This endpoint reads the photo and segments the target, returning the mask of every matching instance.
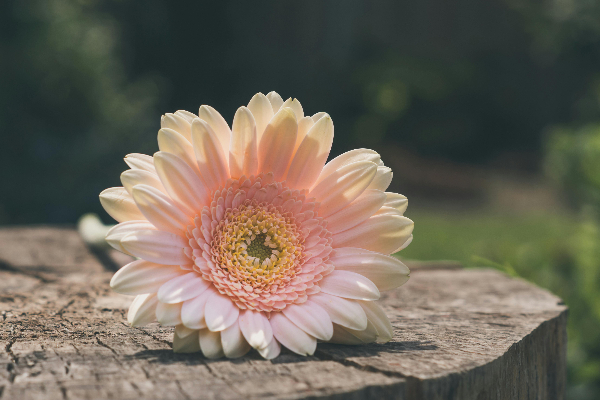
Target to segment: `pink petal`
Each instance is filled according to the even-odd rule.
[[[178,203],[197,213],[205,205],[209,203],[209,194],[205,185],[200,179],[189,165],[181,159],[169,153],[163,152],[158,152],[154,155],[155,165],[158,174],[168,194]]]
[[[208,298],[205,308],[205,318],[208,329],[212,331],[221,331],[232,325],[238,319],[239,313],[239,308],[232,302],[230,298],[219,293],[215,293]]]
[[[412,233],[414,224],[411,220],[405,217],[397,215],[374,215],[358,225],[343,232],[337,233],[333,235],[333,248],[346,247],[355,247],[369,250],[384,254],[390,254],[401,246],[409,238]]]
[[[408,268],[401,261],[396,258],[379,253],[357,248],[345,247],[335,249],[329,260],[333,264],[337,270],[341,270],[354,272],[364,276],[370,280],[377,286],[380,291],[390,290],[399,287],[408,281],[410,272]]]
[[[152,173],[156,173],[154,166],[154,162],[152,156],[136,153],[132,153],[127,155],[124,159],[128,166],[133,169],[144,170]]]
[[[133,199],[124,187],[116,187],[112,188],[109,188],[101,192],[99,196],[101,204],[107,213],[118,222],[122,222],[134,220],[144,220],[145,217],[137,207]]]
[[[221,332],[221,341],[224,353],[227,358],[237,358],[241,357],[247,353],[252,348],[245,339],[241,331],[237,320],[230,326]]]
[[[177,265],[188,264],[190,261],[184,252],[184,248],[188,245],[187,239],[169,232],[148,230],[132,232],[121,239],[122,246],[130,253],[137,257],[160,264],[171,265]]]
[[[375,300],[379,299],[380,295],[379,291],[373,282],[361,275],[353,272],[334,270],[332,273],[323,278],[319,284],[322,292],[345,298],[363,300]]]
[[[333,327],[330,316],[325,309],[324,309],[316,303],[309,300],[301,304],[290,304],[282,311],[285,316],[297,326],[310,335],[315,337],[318,339],[326,341],[330,339],[333,333]]]
[[[316,339],[312,336],[308,334],[293,323],[281,312],[276,312],[271,315],[270,321],[273,331],[274,336],[279,342],[290,350],[301,355],[312,355],[316,349]]]
[[[355,149],[342,154],[326,164],[314,185],[315,186],[325,179],[334,172],[347,165],[361,161],[369,161],[375,163],[377,166],[380,161],[380,157],[379,154],[372,150],[366,149]],[[318,119],[322,118],[323,114]]]
[[[200,173],[196,168],[196,162],[193,148],[191,142],[191,132],[189,140],[172,129],[161,129],[158,134],[158,143],[160,151],[172,154],[181,159],[197,173]]]
[[[331,117],[327,116],[322,118],[309,130],[295,154],[290,166],[286,180],[290,188],[298,188],[296,189],[310,188],[321,172],[329,154],[333,140],[334,132],[334,127]]]
[[[207,288],[211,286],[211,283],[202,278],[195,272],[191,272],[177,277],[176,277],[163,284],[158,291],[157,296],[161,302],[169,304],[180,303],[198,296],[204,292]]]
[[[280,109],[283,103],[283,100],[279,94],[273,91],[266,95],[267,98],[271,104],[273,112],[273,114],[276,114]]]
[[[199,331],[199,341],[202,352],[205,357],[211,359],[215,359],[220,358],[224,356],[220,332],[213,332],[207,329],[203,329]]]
[[[174,326],[178,325],[182,323],[181,318],[181,309],[182,305],[181,303],[173,304],[169,304],[163,303],[159,301],[156,308],[156,317],[159,323],[164,326]]]
[[[338,324],[351,329],[360,330],[366,329],[367,325],[367,318],[365,313],[360,305],[357,301],[346,299],[325,293],[321,292],[310,296],[310,300],[318,304],[327,311],[333,323]]]
[[[158,229],[180,235],[186,231],[187,227],[191,222],[191,218],[178,208],[173,202],[169,196],[153,187],[141,184],[133,187],[132,195],[136,204],[144,216]]]
[[[229,171],[227,162],[222,148],[217,136],[209,125],[197,117],[192,124],[192,132],[193,146],[198,167],[202,173],[202,178],[208,189],[215,190],[222,186],[229,177]]]
[[[120,223],[116,225],[107,232],[105,239],[109,245],[117,250],[130,255],[121,244],[121,239],[130,233],[141,230],[154,230],[157,228],[147,220],[135,220],[133,221],[128,221]]]
[[[181,112],[174,113],[176,114],[168,113],[162,116],[161,121],[161,128],[165,129],[170,129],[174,131],[183,136],[187,140],[191,142],[190,120],[185,116],[181,114]]]
[[[165,192],[164,188],[158,176],[155,172],[150,172],[145,170],[137,169],[131,169],[122,173],[120,178],[123,185],[128,193],[132,193],[133,186],[140,184],[148,185],[157,189],[162,192]]]
[[[161,286],[168,281],[185,273],[179,266],[169,265],[162,265],[143,260],[136,260],[124,266],[115,273],[111,279],[110,286],[115,292],[130,295],[134,295],[150,293],[156,293]]]
[[[363,193],[372,180],[376,173],[377,169],[377,165],[369,161],[359,161],[354,163],[344,166],[331,174],[311,190],[308,197],[315,197],[320,202],[319,213],[320,216],[326,217],[338,211],[356,199],[359,195]]]
[[[360,304],[363,308],[365,312],[370,323],[372,323],[378,333],[377,342],[381,343],[385,343],[389,341],[393,338],[393,328],[388,318],[382,308],[374,302],[370,301],[361,301]]]
[[[205,313],[206,304],[211,295],[216,292],[212,286],[198,296],[183,303],[181,313],[182,323],[187,327],[193,329],[201,329],[206,328]]]
[[[232,129],[232,134],[229,152],[229,165],[231,177],[237,179],[243,175],[247,176],[256,175],[258,168],[258,151],[257,130],[255,121],[251,111],[245,107],[240,107],[235,114]]]
[[[259,143],[266,127],[274,114],[273,109],[270,102],[266,96],[262,93],[258,93],[254,95],[248,104],[248,108],[252,113],[256,123],[257,139]]]
[[[240,328],[248,343],[253,347],[258,349],[267,347],[273,339],[273,334],[271,326],[267,318],[264,313],[251,310],[250,309],[241,311],[238,319]]]
[[[207,122],[214,132],[220,143],[224,154],[225,154],[229,151],[231,131],[227,123],[223,117],[214,108],[204,105],[200,107],[198,115],[199,118]]]
[[[158,299],[154,293],[149,293],[136,296],[129,309],[127,318],[129,323],[134,327],[143,326],[156,320],[155,312],[158,303]]]
[[[327,228],[330,232],[335,233],[341,232],[359,224],[377,212],[382,206],[385,201],[386,197],[384,192],[377,190],[367,189],[358,197],[352,202],[345,207],[333,214],[327,217]]]
[[[258,148],[258,156],[259,160],[258,169],[259,172],[267,173],[272,172],[276,181],[279,181],[285,174],[291,161],[297,134],[297,125],[294,113],[290,108],[282,108],[272,119],[265,129]]]

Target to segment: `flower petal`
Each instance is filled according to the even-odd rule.
[[[183,265],[188,264],[191,260],[184,254],[184,249],[188,244],[187,240],[182,237],[169,232],[148,230],[143,230],[130,233],[121,239],[122,246],[130,253],[137,257],[160,264],[171,265]]]
[[[330,317],[332,322],[351,329],[360,330],[366,329],[368,320],[365,313],[360,305],[357,301],[346,299],[325,293],[321,292],[310,296],[310,300],[320,305],[322,308],[326,310]]]
[[[143,260],[136,260],[120,268],[113,276],[110,283],[111,288],[116,292],[128,295],[134,295],[150,293],[156,293],[161,286],[168,281],[185,273],[179,266],[167,265],[162,265]]]
[[[197,118],[197,115],[185,110],[179,110],[175,112],[175,115],[179,116],[183,118],[188,122],[191,124],[193,120],[193,119]]]
[[[327,217],[327,229],[332,233],[336,233],[341,232],[359,224],[377,212],[385,202],[386,196],[384,192],[378,190],[366,189],[363,193],[352,202],[345,207],[333,214]]]
[[[323,279],[319,284],[322,292],[345,298],[361,300],[377,300],[381,296],[375,284],[368,279],[361,275],[353,272],[337,270],[335,270],[325,277]]]
[[[230,141],[231,131],[228,124],[222,116],[215,109],[211,107],[206,105],[202,105],[199,110],[198,117],[203,120],[207,122],[214,132],[220,143],[224,154],[227,154],[230,145]]]
[[[336,248],[330,256],[329,262],[333,264],[337,270],[341,270],[354,272],[364,276],[374,283],[380,291],[390,290],[399,287],[408,281],[410,270],[397,258],[366,250],[358,248],[344,247],[346,248]]]
[[[363,343],[372,343],[378,340],[378,332],[377,330],[371,321],[368,321],[366,329],[362,330],[355,330],[351,329],[341,326],[336,326],[336,330],[344,331],[349,334],[355,337]],[[334,343],[343,343],[337,341]],[[356,344],[354,343],[348,343],[351,344]],[[339,335],[337,339],[339,340]]]
[[[194,353],[200,351],[200,346],[199,341],[198,330],[190,330],[182,326],[183,325],[178,325],[175,329],[173,340],[173,351],[176,353]],[[183,329],[187,329],[186,334],[184,336],[180,336],[178,331]],[[187,331],[192,331],[188,333]]]
[[[378,334],[377,342],[381,343],[385,343],[389,341],[393,338],[393,328],[388,318],[383,310],[379,305],[374,302],[370,301],[361,301],[360,304],[365,312],[370,323],[372,323],[377,330]]]
[[[133,186],[140,184],[144,184],[153,187],[162,192],[165,192],[164,188],[156,172],[150,172],[145,170],[137,169],[131,169],[122,173],[120,178],[123,185],[128,193],[132,193]]]
[[[217,292],[208,298],[205,308],[205,318],[208,329],[212,331],[221,331],[232,325],[238,319],[239,313],[239,308],[232,302],[230,298]]]
[[[290,350],[301,355],[313,355],[316,348],[316,339],[297,326],[286,317],[283,313],[278,312],[276,313],[272,313],[270,320],[274,336],[280,343]]]
[[[179,235],[183,234],[190,223],[191,219],[175,205],[169,196],[155,188],[144,184],[139,184],[134,187],[132,191],[132,195],[136,204],[144,216],[155,226],[160,230],[167,231]]]
[[[224,353],[227,358],[237,358],[242,356],[246,354],[252,348],[245,339],[241,331],[237,320],[233,324],[221,332],[221,341]]]
[[[182,321],[185,326],[192,329],[202,329],[207,327],[205,319],[205,310],[207,301],[216,290],[211,286],[200,295],[183,303],[181,315]]]
[[[378,166],[376,175],[371,183],[368,187],[368,189],[375,189],[379,190],[384,191],[388,188],[392,180],[393,174],[391,168],[383,166]]]
[[[383,206],[394,208],[402,215],[406,211],[408,204],[408,199],[404,196],[400,194],[390,192],[386,192],[386,200]]]
[[[252,112],[254,119],[256,123],[257,139],[258,144],[266,127],[274,114],[273,109],[270,102],[266,96],[262,93],[258,93],[254,95],[248,104],[248,109]]]
[[[266,348],[273,339],[273,334],[271,326],[267,317],[263,313],[247,309],[240,312],[239,319],[239,326],[243,334],[247,341],[252,347],[257,349]]]
[[[274,359],[275,358],[280,354],[281,348],[280,344],[279,343],[276,339],[273,339],[268,345],[267,347],[257,349],[260,355],[264,358],[268,360]]]
[[[105,239],[107,243],[115,249],[122,252],[126,254],[132,255],[123,247],[121,243],[121,239],[130,233],[141,230],[156,230],[155,226],[146,220],[128,221],[120,223],[111,228],[107,233]]]
[[[145,220],[145,218],[141,212],[137,207],[133,199],[124,187],[112,187],[114,188],[109,188],[101,192],[99,196],[101,204],[107,213],[118,222],[122,222],[134,220]]]
[[[298,121],[298,132],[294,149],[294,154],[295,154],[301,143],[310,129],[314,126],[315,122],[311,117],[304,117]]]
[[[137,327],[142,326],[155,321],[156,317],[155,313],[158,302],[157,296],[153,293],[149,293],[136,296],[129,309],[127,319],[131,326]]]
[[[331,174],[312,189],[307,197],[315,197],[321,204],[319,208],[319,216],[326,217],[338,211],[356,199],[359,195],[363,193],[372,180],[376,173],[378,167],[373,162],[367,161],[359,161],[354,163],[344,166]]]
[[[296,99],[288,98],[281,106],[281,108],[291,108],[295,114],[296,118],[296,120],[301,120],[304,116],[304,114],[303,109],[299,101]]]
[[[258,153],[257,130],[255,121],[251,111],[246,107],[240,107],[234,116],[231,141],[229,151],[229,165],[231,177],[238,180],[242,175],[249,176],[256,175],[258,168]]]
[[[163,152],[157,152],[154,156],[156,170],[167,192],[175,201],[192,211],[192,214],[196,213],[204,207],[209,201],[209,194],[205,185],[190,166],[181,159],[169,153]]]
[[[190,125],[191,123],[188,117],[180,111],[179,111],[174,114],[170,113],[165,114],[161,118],[161,128],[165,129],[170,129],[176,132],[184,137],[187,141],[191,142],[191,132]]]
[[[319,113],[315,113],[311,118],[315,123],[321,118],[326,115],[329,115],[325,112],[317,112]]]
[[[291,304],[286,306],[282,311],[285,316],[297,326],[310,335],[325,341],[329,340],[333,334],[333,327],[329,313],[318,304],[309,300],[301,304]]]
[[[191,329],[182,324],[176,326],[174,332],[174,334],[180,338],[184,338],[194,333],[198,334],[197,333],[198,329]]]
[[[152,156],[136,153],[132,153],[125,156],[124,160],[130,168],[134,169],[143,170],[154,173],[156,173]]]
[[[392,254],[400,251],[407,247],[412,243],[413,239],[413,234],[411,234],[409,238],[397,249],[395,251],[394,250]]]
[[[218,189],[229,177],[228,163],[218,138],[208,123],[198,118],[196,118],[192,124],[192,132],[193,146],[198,167],[202,173],[202,178],[208,188],[212,191]]]
[[[203,329],[199,331],[199,341],[202,353],[207,358],[211,359],[215,359],[223,357],[224,355],[223,349],[221,341],[221,336],[220,332],[213,332],[207,329]]]
[[[171,129],[161,129],[158,133],[158,145],[160,151],[172,154],[183,160],[189,166],[198,173],[194,151],[191,142],[191,132],[189,140],[182,135]]]
[[[330,175],[346,165],[361,161],[369,161],[378,165],[381,156],[375,151],[367,149],[355,149],[342,154],[326,164],[314,185],[315,186],[325,179]]]
[[[174,278],[163,284],[158,291],[157,296],[158,294],[159,301],[169,304],[179,303],[196,297],[203,293],[206,289],[212,285],[211,283],[205,280],[196,272],[191,272]]]
[[[174,326],[182,324],[181,317],[181,313],[182,303],[173,304],[169,304],[163,303],[159,301],[156,308],[156,317],[159,323],[164,326]]]
[[[273,172],[275,181],[281,180],[285,173],[286,173],[292,157],[297,134],[297,124],[294,112],[289,108],[282,108],[272,119],[266,127],[258,148],[258,171],[265,173]]]
[[[270,92],[266,95],[266,96],[272,106],[273,114],[276,114],[280,109],[283,103],[283,100],[279,94],[274,91]]]
[[[309,130],[295,154],[290,166],[286,179],[289,187],[295,189],[299,189],[310,188],[321,172],[326,162],[332,145],[334,133],[334,127],[331,117],[327,116],[322,118]]]
[[[330,343],[342,344],[347,345],[357,345],[364,344],[364,342],[353,335],[346,329],[339,325],[334,324],[334,332],[329,342]],[[366,321],[366,316],[364,320]]]
[[[414,222],[405,217],[397,215],[374,215],[358,225],[343,232],[337,233],[333,235],[333,248],[346,247],[355,247],[369,250],[384,254],[390,254],[401,246],[410,236],[413,230]]]

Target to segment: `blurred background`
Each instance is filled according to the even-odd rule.
[[[408,216],[415,221],[415,241],[401,255],[416,260],[457,260],[466,266],[489,266],[531,281],[556,293],[569,304],[569,399],[600,399],[600,56],[600,2],[592,0],[424,0],[416,2],[389,0],[218,2],[144,0],[2,0],[0,8],[0,224],[74,224],[81,215],[96,211],[108,224],[111,220],[101,209],[97,195],[106,187],[119,186],[119,174],[127,167],[121,159],[129,152],[155,153],[160,115],[180,109],[196,112],[201,104],[211,104],[230,122],[238,106],[246,104],[254,93],[276,90],[284,97],[298,97],[308,114],[326,110],[334,119],[336,136],[332,156],[360,146],[378,150],[395,173],[391,189],[409,196]]]

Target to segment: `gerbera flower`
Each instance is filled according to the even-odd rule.
[[[156,321],[165,326],[175,326],[173,347],[176,352],[202,351],[207,358],[240,357],[254,347],[267,360],[278,356],[282,345],[301,355],[313,355],[318,341],[352,344],[390,341],[393,329],[383,310],[375,302],[382,291],[398,287],[408,280],[409,269],[390,254],[410,244],[414,222],[403,216],[408,200],[402,195],[385,192],[392,179],[392,170],[384,165],[375,151],[363,149],[349,151],[326,163],[332,143],[334,128],[330,116],[323,112],[306,117],[298,100],[284,100],[273,91],[266,96],[260,92],[236,112],[231,129],[218,111],[204,104],[197,115],[184,111],[163,115],[158,136],[159,151],[152,156],[131,153],[124,159],[130,168],[121,175],[123,187],[109,188],[99,195],[104,209],[120,223],[110,230],[105,239],[115,248],[139,259],[121,268],[114,276],[110,286],[119,293],[137,296],[129,309],[128,320],[134,327]]]

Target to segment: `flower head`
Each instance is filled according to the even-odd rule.
[[[99,195],[105,210],[119,222],[105,237],[114,248],[139,258],[117,271],[110,286],[118,292],[136,296],[127,316],[134,327],[158,320],[162,325],[175,327],[173,348],[179,352],[202,351],[208,358],[242,356],[254,347],[265,358],[277,357],[282,345],[299,354],[314,354],[317,340],[349,344],[391,340],[393,328],[382,309],[375,303],[381,292],[406,283],[409,271],[399,260],[388,255],[406,247],[412,239],[413,222],[403,216],[408,201],[402,195],[385,192],[393,176],[375,151],[363,149],[350,151],[326,163],[333,140],[333,122],[325,112],[306,117],[298,100],[284,101],[273,91],[266,96],[260,93],[236,112],[231,129],[219,113],[209,106],[201,106],[198,115],[184,111],[163,115],[158,136],[159,151],[152,156],[131,153],[124,159],[130,168],[121,175],[123,187],[109,188]]]

